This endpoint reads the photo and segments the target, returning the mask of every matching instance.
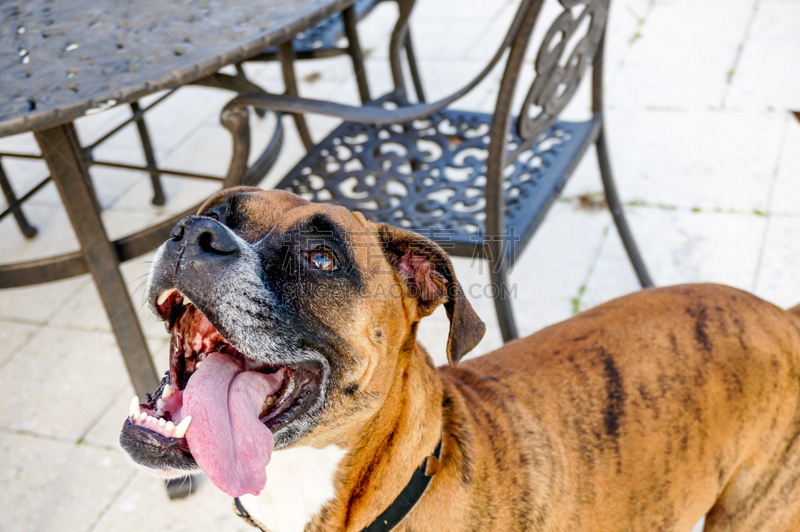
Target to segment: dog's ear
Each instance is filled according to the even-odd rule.
[[[434,242],[414,232],[379,223],[377,229],[386,257],[396,273],[403,278],[411,293],[417,299],[418,311],[423,317],[432,313],[440,304],[444,303],[450,324],[447,346],[448,361],[454,366],[462,357],[476,346],[485,334],[485,325],[472,308],[455,276],[449,256]]]

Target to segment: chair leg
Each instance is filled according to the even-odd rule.
[[[605,135],[602,124],[596,144],[597,153],[606,199],[619,234],[642,288],[654,287],[654,284],[643,261],[642,256],[638,249],[625,217],[613,178]]]
[[[239,62],[235,64],[236,73],[238,77],[242,79],[247,80],[246,74],[243,66],[243,62]],[[254,110],[259,118],[263,118],[266,116],[267,110],[259,108]]]
[[[279,47],[279,57],[282,68],[286,94],[294,96],[299,96],[294,66],[294,50],[292,41],[283,42]],[[306,150],[309,150],[314,144],[309,132],[304,115],[300,113],[292,113],[298,132]]]
[[[169,479],[165,481],[167,492],[170,499],[173,500],[184,498],[193,493],[195,489],[196,477],[190,475],[173,479]]]
[[[165,195],[160,177],[160,172],[158,172],[155,156],[150,137],[144,118],[143,114],[135,121],[137,127],[142,147],[144,152],[153,190],[152,204],[160,206],[165,204]],[[132,102],[130,107],[134,115],[140,112],[141,108],[138,102]]]
[[[418,101],[421,103],[425,103],[426,101],[415,53],[412,41],[410,28],[407,28],[404,43],[408,62],[411,75]]]
[[[518,334],[510,295],[511,291],[508,281],[508,271],[507,260],[501,259],[498,264],[490,260],[489,263],[491,281],[496,291],[494,295],[494,303],[501,333],[504,343],[518,338]]]
[[[239,62],[235,64],[235,68],[237,73],[237,76],[241,78],[246,80],[247,78],[243,67],[243,63]]]
[[[20,230],[25,237],[30,239],[36,236],[38,229],[30,224],[23,212],[21,206],[17,206],[12,209],[12,213]],[[1,162],[0,163],[0,187],[8,204],[11,205],[15,204],[18,200],[8,179]]]
[[[490,274],[490,280],[494,289],[494,303],[503,341],[507,342],[517,338],[518,336],[511,298],[512,291],[508,281],[508,277],[511,261],[511,243],[508,237],[497,234],[487,235],[487,240],[484,245],[485,256],[487,260]],[[491,220],[487,220],[487,227],[497,227]]]
[[[368,103],[371,99],[369,87],[364,63],[363,52],[359,41],[357,29],[357,17],[355,11],[355,6],[353,5],[344,10],[342,14],[343,18],[345,33],[348,43],[347,53],[351,57],[360,97],[362,104]]]

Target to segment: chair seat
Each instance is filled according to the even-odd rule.
[[[338,42],[344,35],[344,24],[341,12],[336,14],[322,21],[312,28],[296,35],[293,40],[294,51],[299,56],[322,51],[340,50]],[[355,9],[356,19],[360,20],[368,14],[381,0],[356,0],[354,5]],[[266,54],[277,54],[277,47],[269,50]]]
[[[362,213],[368,219],[414,230],[431,238],[453,255],[468,256],[482,253],[485,236],[485,174],[492,114],[446,110],[409,124],[369,125],[345,122],[312,149],[277,186],[314,202],[337,204]],[[592,120],[585,122],[556,122],[544,136],[530,148],[522,152],[506,169],[504,183],[506,207],[505,220],[510,239],[511,261],[530,238],[560,191],[588,145],[595,140],[598,122]],[[507,142],[510,153],[516,150],[521,139],[515,133]]]

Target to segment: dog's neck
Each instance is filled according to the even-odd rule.
[[[302,447],[276,452],[268,469],[267,489],[259,496],[241,498],[251,515],[275,532],[347,530],[362,530],[391,505],[409,481],[413,473],[434,450],[442,435],[442,409],[443,385],[430,357],[423,348],[412,341],[399,350],[398,363],[384,404],[365,426],[346,452],[335,444],[318,449]],[[276,475],[281,476],[280,486],[272,482]],[[276,471],[278,464],[289,474]]]
[[[383,406],[364,428],[339,469],[336,496],[314,518],[309,530],[361,530],[368,525],[390,505],[405,487],[413,473],[434,450],[442,435],[442,382],[427,352],[415,342],[408,342],[405,351],[401,348],[392,383]]]

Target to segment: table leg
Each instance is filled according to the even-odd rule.
[[[89,176],[80,154],[80,146],[74,126],[70,124],[34,132],[36,139],[58,189],[80,244],[84,259],[94,279],[115,334],[134,388],[140,398],[144,398],[146,393],[156,391],[158,384],[158,379],[139,323],[120,271],[117,253],[107,237],[99,211],[95,206]]]

